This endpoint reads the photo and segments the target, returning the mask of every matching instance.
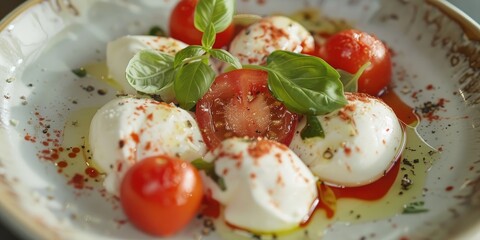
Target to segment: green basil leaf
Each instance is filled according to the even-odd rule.
[[[235,0],[200,0],[196,6],[194,17],[194,24],[197,29],[202,32],[205,32],[209,24],[213,23],[214,28],[216,33],[222,32],[231,24],[235,10]]]
[[[190,45],[176,53],[175,55],[174,62],[174,67],[176,68],[182,64],[184,60],[189,58],[198,57],[204,55],[206,51],[200,46],[192,45]]]
[[[174,87],[173,85],[174,81],[171,81],[161,89],[157,93],[161,100],[165,102],[170,103],[175,101],[175,96]]]
[[[241,69],[242,67],[242,65],[238,59],[232,55],[227,51],[223,49],[213,49],[208,52],[212,55],[211,56],[221,61],[228,63],[237,69]]]
[[[358,81],[361,76],[363,73],[371,64],[372,63],[368,62],[367,63],[361,66],[358,71],[354,74],[352,74],[343,70],[339,69],[337,69],[340,75],[340,79],[342,82],[344,86],[344,91],[349,92],[358,92]]]
[[[216,182],[221,190],[224,191],[226,190],[226,186],[223,178],[216,174],[214,162],[207,162],[201,158],[200,158],[191,162],[191,164],[199,170],[204,171],[207,176],[211,178],[214,182]]]
[[[331,112],[340,108],[347,104],[342,84],[338,72],[323,60],[319,58],[286,51],[277,50],[271,53],[267,59],[268,79],[269,88],[274,96],[280,101],[284,103],[289,110],[300,114],[309,115],[322,115]]]
[[[301,131],[300,135],[302,139],[303,140],[316,137],[325,138],[325,134],[321,124],[317,117],[318,116],[314,116],[308,115],[306,116],[305,116],[307,122],[305,126]]]
[[[183,67],[179,69],[176,75],[174,83],[174,88],[176,99],[179,103],[182,108],[188,110],[194,107],[197,101],[207,92],[213,81],[215,77],[215,71],[207,64],[202,61],[198,61],[187,64]]]
[[[126,77],[131,86],[138,91],[148,94],[158,94],[160,90],[174,80],[174,70],[173,65],[174,57],[164,53],[152,50],[141,50],[132,58],[127,66],[126,73]]]
[[[215,42],[216,34],[214,27],[212,23],[210,23],[206,29],[202,36],[202,46],[207,49],[211,49],[213,46]]]

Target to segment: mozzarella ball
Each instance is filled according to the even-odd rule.
[[[398,158],[404,148],[405,140],[405,133],[403,128],[392,109],[379,99],[363,94],[355,94],[347,93],[348,104],[343,108],[326,115],[317,117],[325,133],[325,138],[319,137],[304,139],[299,134],[306,124],[305,117],[298,125],[297,130],[290,147],[304,162],[316,176],[321,180],[335,185],[352,187],[364,185],[373,182],[384,175]]]
[[[224,218],[228,223],[253,232],[277,232],[296,228],[308,215],[317,197],[316,179],[303,163],[287,146],[271,140],[250,140],[242,138],[231,138],[224,141],[215,149],[205,155],[205,160],[214,163],[216,174],[223,179],[226,189],[222,190],[210,177],[202,173],[207,193],[211,192],[213,198],[221,203],[224,207]]]
[[[92,120],[90,128],[89,142],[94,161],[106,174],[104,186],[108,192],[118,195],[121,181],[128,169],[136,162],[146,158],[163,154],[176,157],[189,161],[202,157],[207,151],[199,129],[195,121],[189,112],[169,104],[158,102],[152,99],[123,97],[112,100],[97,111]]]
[[[257,65],[264,64],[268,55],[276,50],[284,50],[299,53],[303,51],[311,51],[314,47],[314,40],[310,33],[300,24],[284,16],[271,16],[262,19],[259,21],[242,30],[232,41],[229,48],[230,53],[239,59],[242,64],[253,64]]]

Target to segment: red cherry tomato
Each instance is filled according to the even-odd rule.
[[[203,193],[202,181],[196,168],[189,163],[179,159],[166,156],[158,156],[145,159],[135,164],[126,174],[121,185],[120,198],[123,209],[130,221],[138,228],[149,234],[159,236],[166,236],[171,235],[183,229],[195,216],[201,204]]]
[[[194,25],[194,13],[198,0],[181,0],[174,8],[170,18],[169,29],[171,37],[182,41],[188,44],[193,45],[201,45],[201,41],[203,33],[196,29]],[[234,31],[234,27],[232,23],[228,28],[223,31],[224,32],[217,33],[216,40],[213,48],[220,48],[229,44],[233,37]]]
[[[220,75],[216,78],[210,89],[197,104],[196,113],[196,118],[204,139],[207,145],[210,149],[214,148],[224,139],[232,137],[265,137],[289,145],[292,139],[298,120],[298,116],[287,110],[285,106],[274,98],[269,91],[267,85],[268,75],[266,71],[246,69],[240,69],[231,71]]]
[[[320,53],[321,57],[335,68],[344,70],[351,73],[356,73],[365,63],[370,62],[370,67],[365,70],[359,80],[358,87],[359,92],[367,93],[374,96],[380,95],[391,81],[392,71],[391,57],[388,49],[383,43],[374,36],[367,33],[356,30],[344,30],[328,38]]]

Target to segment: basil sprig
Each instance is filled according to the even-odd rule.
[[[228,63],[235,68],[241,68],[240,62],[227,51],[219,49],[212,49],[215,42],[216,33],[225,30],[232,22],[235,4],[235,0],[200,0],[197,5],[194,15],[194,23],[197,29],[203,33],[201,46],[194,45],[186,47],[177,53],[174,57],[162,52],[150,50],[143,50],[139,52],[132,58],[127,67],[126,73],[126,77],[131,86],[138,91],[149,94],[157,94],[174,97],[181,107],[188,110],[195,106],[196,102],[207,92],[215,77],[215,72],[210,65],[210,57],[216,58],[221,61]]]
[[[203,33],[201,46],[194,45],[184,48],[173,57],[167,54],[150,50],[143,50],[136,54],[127,67],[127,78],[130,84],[137,90],[148,94],[173,95],[181,107],[188,110],[195,106],[196,102],[207,92],[215,77],[215,72],[210,65],[209,59],[212,57],[229,64],[236,69],[242,68],[241,62],[227,51],[213,48],[216,33],[225,29],[231,24],[233,17],[235,0],[200,0],[196,6],[194,19],[196,28]],[[327,63],[319,58],[280,50],[271,53],[267,58],[267,66],[250,65],[245,67],[267,70],[268,74],[268,86],[273,96],[285,105],[290,111],[309,116],[323,115],[338,109],[347,104],[341,79],[346,79],[347,84],[354,83],[358,80],[359,75],[352,76],[345,74],[341,75]],[[310,126],[314,124],[315,136],[321,136],[321,125],[312,119]]]

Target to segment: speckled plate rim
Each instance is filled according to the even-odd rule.
[[[54,230],[45,225],[40,221],[29,216],[21,207],[16,200],[11,188],[5,179],[0,179],[0,211],[0,218],[4,224],[11,228],[21,237],[29,239],[47,239],[52,240],[57,239],[61,239]],[[443,13],[452,20],[460,25],[463,31],[470,40],[476,41],[480,41],[480,25],[469,16],[452,4],[446,0],[423,0],[428,4],[432,5]],[[480,238],[480,219],[477,217],[480,216],[480,210],[474,210],[454,224],[456,229],[452,234],[451,239],[476,239]],[[0,31],[6,29],[10,23],[32,8],[46,1],[47,0],[28,0],[12,11],[0,21]]]
[[[27,214],[17,202],[11,188],[2,176],[2,181],[0,181],[0,205],[0,218],[2,223],[14,231],[19,237],[29,239],[51,239],[49,240],[61,239],[56,232],[44,225],[42,221],[33,218]],[[26,12],[44,2],[46,0],[27,0],[12,11],[0,20],[0,31],[5,30],[9,24]]]

